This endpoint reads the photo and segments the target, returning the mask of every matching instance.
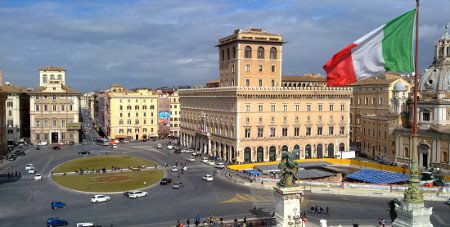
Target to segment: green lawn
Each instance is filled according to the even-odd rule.
[[[63,164],[54,169],[53,172],[55,173],[74,172],[75,170],[86,169],[93,169],[95,170],[105,168],[110,170],[113,165],[122,168],[128,168],[129,166],[134,167],[143,166],[154,167],[155,163],[144,159],[126,156],[114,155],[104,155],[100,156],[92,156],[84,158],[74,160]]]
[[[62,186],[76,190],[88,192],[118,192],[128,190],[132,190],[141,188],[149,186],[159,181],[163,178],[164,174],[163,170],[148,170],[144,171],[139,171],[121,172],[101,174],[68,175],[64,176],[53,176],[54,181]]]

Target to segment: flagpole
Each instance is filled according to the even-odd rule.
[[[419,14],[419,10],[420,0],[416,0],[416,6],[415,29],[415,43],[414,72],[415,70],[414,77],[413,106],[413,123],[411,133],[412,154],[411,154],[409,187],[404,193],[404,200],[409,203],[423,203],[423,195],[420,190],[419,177],[418,162],[417,139],[418,135],[417,122],[417,118],[418,86],[418,34]]]

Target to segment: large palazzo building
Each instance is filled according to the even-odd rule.
[[[110,139],[145,140],[158,135],[158,96],[156,92],[146,89],[129,90],[118,84],[113,84],[110,89],[101,93],[97,94],[96,115],[95,121],[100,130]]]
[[[2,90],[8,94],[6,102],[6,134],[6,138],[8,145],[17,145],[21,138],[29,138],[30,134],[30,128],[29,119],[30,121],[29,108],[30,108],[28,90],[22,87],[17,86],[5,83]]]
[[[81,127],[79,112],[79,99],[80,93],[71,88],[66,85],[66,69],[56,66],[48,66],[40,69],[40,87],[29,92],[30,98],[30,140],[34,143],[44,142],[51,143],[79,143],[79,135]]]
[[[181,109],[180,141],[182,145],[193,147],[197,150],[209,155],[215,156],[227,161],[238,162],[258,162],[279,160],[282,151],[293,151],[301,158],[324,157],[335,157],[342,151],[349,149],[349,122],[350,100],[352,93],[352,88],[346,87],[337,87],[329,88],[324,86],[325,82],[323,77],[313,75],[292,77],[282,77],[282,49],[285,42],[281,35],[268,33],[260,29],[251,28],[247,31],[235,30],[234,34],[220,39],[218,44],[219,52],[219,68],[220,74],[218,85],[211,84],[209,88],[179,90]]]
[[[450,149],[450,37],[446,28],[444,36],[437,41],[435,45],[434,60],[432,64],[419,79],[418,87],[419,95],[417,106],[418,134],[418,164],[426,168],[432,167],[437,168],[450,169],[450,161],[449,157]],[[395,129],[396,143],[396,161],[402,163],[410,163],[412,146],[410,136],[411,132],[411,128]],[[412,112],[413,105],[410,102],[410,112]],[[412,125],[412,115],[410,115],[409,120]]]

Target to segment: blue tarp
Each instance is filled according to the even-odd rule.
[[[259,171],[255,170],[243,170],[244,173],[247,174],[254,176],[260,176],[261,173]]]
[[[366,170],[361,170],[353,173],[346,176],[347,178],[365,182],[369,183],[380,184],[389,184],[408,181],[407,180],[409,179],[409,175],[398,173],[394,173],[386,171],[376,170],[364,169]]]

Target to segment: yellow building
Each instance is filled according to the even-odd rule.
[[[313,75],[282,78],[281,68],[283,39],[281,35],[268,33],[260,29],[251,28],[247,31],[235,30],[234,34],[219,40],[219,68],[220,74],[219,87],[179,90],[181,109],[180,141],[182,145],[192,147],[206,155],[212,155],[228,161],[237,162],[255,162],[280,160],[281,151],[293,151],[297,153],[299,158],[326,157],[333,157],[339,155],[338,151],[349,150],[349,122],[350,98],[352,94],[352,88],[346,87],[338,87],[330,88],[324,87],[324,79]]]
[[[129,90],[119,85],[112,85],[109,91],[105,92],[104,96],[99,96],[99,100],[100,106],[98,116],[101,120],[97,122],[102,130],[110,139],[147,140],[158,135],[158,116],[157,103],[158,95],[153,91],[145,89]]]
[[[350,123],[350,142],[356,145],[358,150],[370,157],[377,156],[386,160],[395,161],[395,156],[396,145],[395,141],[394,130],[404,127],[408,125],[408,111],[407,106],[408,96],[412,86],[403,78],[399,74],[387,73],[374,77],[360,80],[352,84],[353,90],[353,96],[351,100]]]

